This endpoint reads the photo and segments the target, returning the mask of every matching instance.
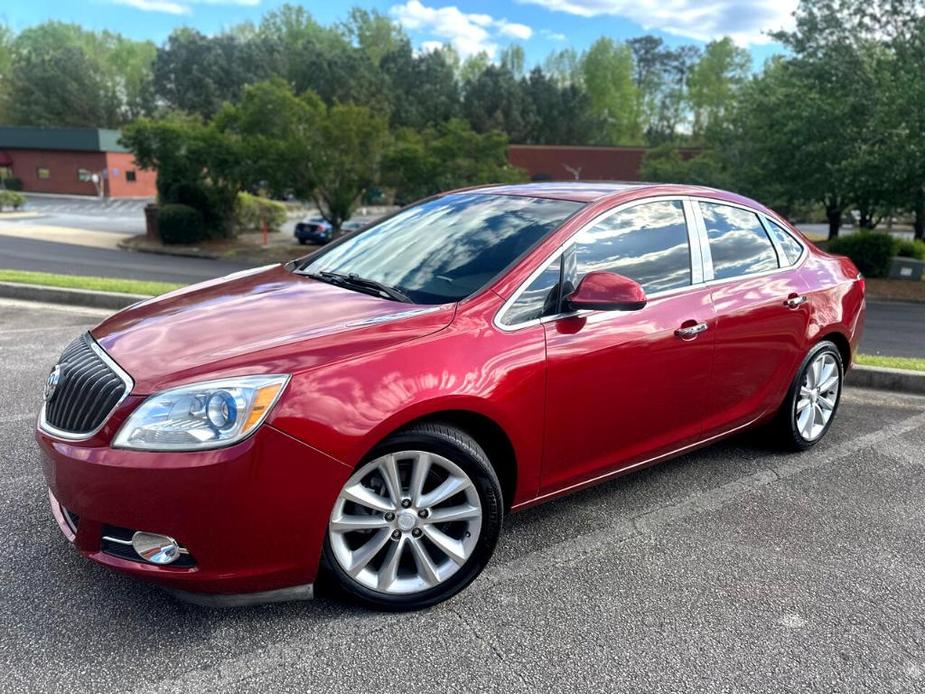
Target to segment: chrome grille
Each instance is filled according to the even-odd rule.
[[[131,380],[95,343],[89,333],[85,333],[70,344],[64,351],[58,362],[60,373],[56,389],[45,404],[42,419],[43,427],[51,432],[77,438],[90,436],[101,427],[109,415],[131,388]]]

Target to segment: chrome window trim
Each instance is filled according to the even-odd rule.
[[[496,312],[492,321],[495,327],[504,332],[513,332],[530,327],[552,322],[569,317],[579,317],[591,314],[602,314],[604,320],[619,316],[622,312],[606,312],[587,310],[555,314],[510,325],[503,322],[502,317],[511,306],[548,265],[559,257],[576,243],[576,237],[584,230],[618,212],[638,205],[652,202],[681,201],[686,214],[689,209],[692,215],[687,220],[689,241],[693,235],[699,240],[702,280],[698,283],[693,282],[694,272],[692,266],[692,285],[646,295],[649,301],[678,294],[705,287],[713,287],[744,279],[757,278],[796,269],[802,265],[808,256],[807,245],[794,234],[790,234],[801,247],[802,252],[797,261],[790,265],[760,272],[720,279],[715,278],[708,236],[702,214],[698,203],[703,202],[726,205],[739,208],[757,215],[776,252],[778,247],[774,244],[773,236],[765,226],[764,218],[776,222],[787,232],[787,226],[778,219],[743,204],[699,195],[666,195],[633,200],[605,211],[578,229],[538,265]],[[693,266],[695,250],[691,241],[691,261]]]
[[[685,219],[688,236],[691,271],[691,286],[701,284],[705,281],[702,241],[702,238],[696,226],[696,214],[693,203],[688,197],[682,200],[683,212]]]
[[[793,234],[789,234],[797,242],[801,249],[801,256],[791,265],[781,265],[782,252],[766,224],[766,219],[774,221],[786,231],[786,225],[770,216],[763,213],[746,205],[702,196],[690,196],[692,203],[709,203],[737,208],[756,215],[778,258],[778,268],[770,270],[744,274],[717,280],[713,269],[712,258],[709,248],[709,239],[702,213],[698,204],[693,204],[700,222],[700,232],[702,236],[702,243],[706,244],[705,273],[709,275],[709,279],[704,283],[712,285],[716,285],[744,278],[759,277],[799,267],[804,261],[808,254],[805,244]]]
[[[782,231],[788,235],[800,247],[801,252],[796,261],[783,267],[789,268],[798,266],[803,260],[807,253],[806,245],[795,235],[788,230],[786,225],[768,215],[763,214],[759,214],[760,220],[772,242],[779,251],[779,258],[786,258],[786,254],[783,251],[783,247],[779,245],[775,235],[771,232],[770,223],[773,223],[780,227]]]
[[[690,219],[687,218],[687,208],[683,206],[687,197],[678,195],[663,195],[629,201],[607,210],[584,224],[539,264],[504,303],[495,314],[492,321],[495,327],[505,332],[511,332],[568,316],[584,315],[595,312],[590,310],[557,314],[510,325],[503,322],[501,318],[526,289],[543,271],[551,263],[577,243],[576,239],[586,230],[619,212],[644,204],[659,202],[681,202],[688,231],[689,246],[691,242]],[[691,285],[648,295],[649,300],[670,294],[687,290],[696,285],[692,281]],[[692,280],[695,275],[693,264],[694,253],[692,245],[690,251],[692,267],[691,272]]]
[[[125,387],[123,394],[115,404],[103,418],[100,425],[90,432],[77,434],[60,430],[49,424],[46,419],[46,404],[43,403],[39,417],[39,429],[53,437],[67,441],[83,441],[91,438],[101,431],[115,411],[131,393],[134,386],[134,382],[130,375],[125,371],[100,347],[92,336],[88,334],[90,348],[104,361],[122,381]]]
[[[692,212],[692,217],[699,243],[702,258],[704,283],[714,281],[715,276],[711,249],[709,243],[709,239],[700,205],[701,199],[697,198],[688,198]]]

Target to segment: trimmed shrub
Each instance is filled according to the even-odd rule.
[[[287,216],[286,206],[282,203],[262,197],[249,194],[241,191],[237,196],[235,204],[235,227],[237,231],[249,230],[258,231],[262,229],[263,220],[266,220],[269,231],[279,231]]]
[[[16,211],[24,205],[25,205],[26,199],[21,193],[10,190],[0,190],[0,211],[6,207],[9,207]]]
[[[6,190],[13,191],[22,191],[23,187],[21,179],[17,177],[11,177],[2,180],[2,185]]]
[[[902,257],[912,258],[925,261],[925,242],[918,240],[900,240],[898,244],[896,255]]]
[[[181,204],[167,204],[159,206],[158,217],[158,227],[161,238],[164,244],[189,244],[201,241],[205,236],[205,229],[202,214],[196,209],[190,206]]]
[[[896,254],[898,242],[888,234],[871,231],[861,231],[852,235],[834,239],[828,243],[826,250],[830,253],[849,257],[864,275],[869,278],[888,277],[892,257]]]

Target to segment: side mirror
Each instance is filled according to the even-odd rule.
[[[594,271],[585,275],[573,292],[564,299],[569,310],[633,311],[642,309],[647,303],[645,292],[640,284],[631,279],[615,273],[600,271]]]

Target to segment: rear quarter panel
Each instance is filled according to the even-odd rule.
[[[837,334],[847,339],[851,359],[844,366],[849,367],[857,351],[863,331],[864,317],[866,308],[863,279],[859,279],[858,270],[849,259],[826,254],[814,248],[800,272],[809,289],[808,295],[811,312],[807,333],[808,344],[813,344],[830,335]]]

